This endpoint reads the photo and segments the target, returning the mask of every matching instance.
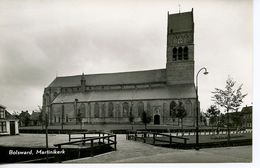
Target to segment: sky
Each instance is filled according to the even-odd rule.
[[[253,99],[253,29],[252,2],[248,0],[163,0],[159,1],[151,0],[140,1],[136,0],[98,0],[94,1],[82,0],[26,0],[22,1],[16,0],[0,0],[0,104],[6,106],[8,111],[37,110],[42,103],[43,90],[58,76],[78,75],[82,73],[89,74],[159,69],[166,67],[166,42],[167,12],[173,13],[184,12],[194,10],[195,36],[195,74],[201,67],[206,67],[210,73],[204,77],[202,73],[199,77],[199,99],[201,103],[201,109],[205,111],[213,103],[211,99],[214,88],[224,88],[226,79],[230,76],[236,81],[237,86],[243,83],[242,92],[248,94],[244,100],[243,106],[252,105]]]

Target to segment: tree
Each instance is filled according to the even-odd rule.
[[[147,128],[147,123],[148,125],[151,121],[151,117],[144,111],[142,113],[141,119],[145,126],[145,131]]]
[[[40,124],[41,124],[43,130],[43,127],[45,123],[45,116],[42,108],[40,107],[42,106],[38,106],[40,112],[39,117],[38,119]]]
[[[19,120],[20,126],[28,126],[30,121],[30,113],[29,115],[28,111],[22,111],[19,116]]]
[[[216,105],[211,105],[207,110],[207,112],[205,114],[208,119],[209,117],[209,123],[211,127],[212,125],[212,127],[216,125],[218,118],[218,117],[220,114],[220,110],[218,109]]]
[[[83,116],[79,108],[77,114],[76,118],[76,122],[80,124],[80,129],[82,129],[82,122]]]
[[[171,118],[173,123],[173,127],[174,129],[174,124],[175,120],[177,117],[176,109],[175,108],[171,108],[170,110]]]
[[[184,135],[183,128],[183,118],[186,117],[187,114],[182,102],[179,102],[179,103],[176,109],[177,112],[176,117],[181,120],[181,125],[182,133],[182,137]]]
[[[212,100],[217,104],[224,108],[226,113],[227,113],[227,125],[228,137],[227,139],[229,144],[230,140],[230,131],[229,127],[230,127],[229,121],[229,117],[228,113],[233,110],[237,111],[243,102],[243,100],[246,96],[248,94],[242,94],[241,90],[242,88],[242,84],[236,89],[234,88],[236,82],[234,81],[229,77],[226,81],[226,85],[224,90],[216,88],[215,87],[215,91],[212,92],[213,94]]]

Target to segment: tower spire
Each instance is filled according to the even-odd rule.
[[[179,3],[178,5],[179,9],[179,14],[181,10],[181,5]]]

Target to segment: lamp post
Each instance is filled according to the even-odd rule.
[[[198,94],[198,76],[201,71],[204,70],[204,73],[202,74],[207,75],[208,73],[208,72],[206,68],[204,67],[202,68],[197,72],[196,79],[196,144],[195,149],[198,150],[200,149],[199,144],[199,109]]]
[[[76,121],[76,125],[77,125],[79,118],[78,120],[78,116],[77,105],[78,99],[75,99],[75,109]]]
[[[61,119],[61,128],[63,131],[64,123],[64,105],[63,100],[61,100],[62,108],[62,112],[61,116],[62,114]]]

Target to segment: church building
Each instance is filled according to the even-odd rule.
[[[195,126],[196,94],[194,80],[194,30],[193,11],[173,14],[168,14],[167,37],[166,68],[141,71],[94,74],[84,74],[73,76],[62,76],[57,77],[51,82],[49,86],[44,89],[43,100],[43,110],[49,113],[49,122],[52,124],[74,124],[78,122],[84,122],[85,124],[118,123],[129,123],[129,116],[134,116],[134,123],[141,123],[141,116],[144,110],[151,118],[151,124],[173,124],[172,116],[176,109],[179,105],[183,106],[187,114],[183,121],[185,125]],[[177,125],[177,118],[175,121]]]

